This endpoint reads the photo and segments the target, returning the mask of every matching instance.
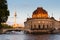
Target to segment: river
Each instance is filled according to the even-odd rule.
[[[12,34],[1,34],[0,36],[0,40],[60,40],[60,34],[50,34],[38,35],[29,34],[25,34],[22,32],[16,32]]]

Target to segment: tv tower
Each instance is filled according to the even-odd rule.
[[[15,10],[14,15],[14,24],[16,24],[16,19],[17,15]]]
[[[16,19],[17,17],[16,10],[14,13],[14,22],[13,26],[14,28],[17,27]]]
[[[17,15],[16,10],[14,13],[14,21],[13,28],[21,27],[21,25],[16,23]]]

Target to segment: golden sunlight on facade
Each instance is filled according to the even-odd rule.
[[[37,10],[34,11],[32,17],[33,18],[48,18],[48,13],[47,13],[45,9],[44,11],[42,7],[38,7]]]
[[[15,28],[23,27],[19,24],[14,24],[12,25],[14,29]]]

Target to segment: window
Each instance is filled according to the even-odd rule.
[[[40,30],[40,25],[38,25],[38,26]]]

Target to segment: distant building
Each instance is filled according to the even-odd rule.
[[[60,22],[56,20],[55,20],[53,16],[51,17],[48,16],[48,12],[44,9],[41,7],[39,7],[33,12],[32,17],[33,18],[27,18],[27,19],[24,23],[26,30],[26,31],[31,33],[32,32],[48,32],[54,29],[56,29],[60,28]]]

